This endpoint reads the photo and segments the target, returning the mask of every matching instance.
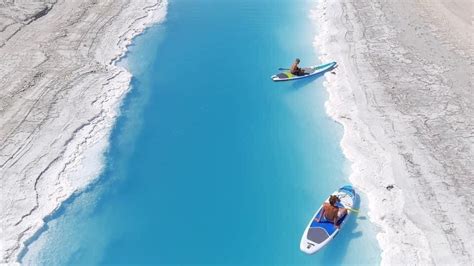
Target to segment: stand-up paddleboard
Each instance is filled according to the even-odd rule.
[[[273,81],[287,81],[301,79],[310,77],[315,75],[320,74],[332,69],[336,66],[337,62],[331,62],[331,63],[319,65],[320,66],[314,66],[303,68],[302,68],[306,74],[301,76],[294,75],[289,71],[284,72],[274,75],[271,77]]]
[[[300,244],[300,250],[308,254],[312,254],[316,252],[326,245],[336,236],[340,229],[335,226],[332,221],[327,221],[321,216],[323,207],[323,204],[321,206],[309,223],[303,234]],[[341,201],[337,204],[341,207],[353,208],[353,206],[356,201],[356,193],[350,184],[339,189],[332,194],[337,196]],[[348,210],[347,214],[338,221],[338,224],[342,230],[345,221],[347,221],[351,211]],[[320,218],[319,222],[314,219]],[[328,199],[324,202],[329,202],[329,196]]]

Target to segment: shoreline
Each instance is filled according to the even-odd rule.
[[[469,60],[472,56],[472,43],[469,47],[469,27],[466,18],[454,14],[464,14],[461,7],[468,2],[456,0],[461,8],[451,5],[445,9],[439,2],[429,3],[406,3],[409,7],[397,2],[377,1],[373,2],[345,0],[332,1],[320,0],[315,14],[319,17],[320,32],[314,42],[321,54],[321,61],[338,61],[337,75],[327,75],[325,85],[329,95],[326,107],[328,114],[345,128],[341,145],[344,154],[352,164],[351,181],[369,197],[369,218],[380,230],[377,237],[382,253],[382,265],[404,264],[468,264],[474,257],[471,237],[474,233],[468,225],[474,223],[472,200],[473,177],[472,156],[473,120],[472,97],[468,92],[473,83],[468,79],[473,72]]]
[[[163,21],[166,14],[167,0],[145,0],[132,3],[119,3],[114,1],[107,3],[40,3],[28,6],[4,6],[0,8],[0,22],[5,26],[0,34],[0,54],[5,60],[4,66],[0,67],[0,77],[5,85],[0,98],[0,112],[2,116],[0,167],[1,197],[0,205],[1,215],[0,264],[18,264],[18,255],[25,249],[25,244],[43,227],[45,218],[59,208],[63,202],[95,180],[103,169],[103,155],[107,149],[109,135],[117,118],[122,100],[130,88],[131,75],[125,68],[115,65],[126,53],[132,39],[151,25]],[[12,9],[16,11],[11,16],[6,16]]]

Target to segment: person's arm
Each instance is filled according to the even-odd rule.
[[[319,217],[316,216],[315,220],[316,222],[320,222],[320,221],[324,214],[324,206]]]
[[[295,70],[295,64],[292,64],[290,68],[290,72],[294,72]]]

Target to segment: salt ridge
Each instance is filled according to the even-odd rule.
[[[473,109],[463,109],[469,99],[462,96],[468,91],[469,71],[459,72],[466,74],[459,79],[453,79],[443,67],[457,68],[456,64],[465,64],[460,69],[468,69],[469,47],[464,50],[462,38],[457,36],[446,37],[449,33],[437,28],[436,21],[440,21],[435,12],[427,13],[435,3],[417,4],[409,8],[395,2],[385,3],[377,1],[335,1],[321,0],[314,12],[320,31],[314,43],[320,53],[322,62],[337,61],[340,66],[335,70],[336,75],[326,74],[325,86],[330,96],[326,104],[327,113],[335,120],[344,126],[344,135],[341,142],[342,151],[352,164],[351,181],[369,197],[369,219],[380,228],[377,238],[382,250],[382,265],[394,265],[469,264],[473,257],[472,240],[472,215],[467,211],[472,204],[472,193],[469,189],[472,185],[472,163],[469,167],[472,150],[468,149],[464,155],[452,157],[448,154],[441,160],[436,158],[442,146],[453,147],[469,147],[469,141],[462,136],[468,135],[473,121],[468,119]],[[417,137],[444,134],[447,129],[422,128],[415,122],[425,115],[423,108],[428,103],[436,107],[443,98],[434,98],[438,90],[450,92],[447,104],[460,111],[456,120],[449,120],[447,114],[428,110],[428,114],[446,119],[444,125],[463,123],[465,129],[440,142],[433,140],[429,142]],[[449,46],[438,45],[432,49],[440,55],[439,65],[426,60],[435,59],[432,55],[420,59],[421,52],[426,46],[404,45],[398,36],[425,36],[427,44],[438,44],[431,39],[443,38]],[[425,85],[434,91],[416,97],[412,106],[398,106],[383,94],[388,86],[393,86],[392,99],[403,97],[404,85],[413,93],[423,92]],[[422,18],[433,23],[430,29],[415,26],[424,23],[406,25],[391,15],[397,14],[398,8],[405,10],[408,17],[413,12],[416,18]],[[371,62],[366,56],[377,58],[387,57],[390,66],[375,66],[386,62]],[[459,82],[455,90],[446,90],[446,80]],[[463,31],[458,20],[453,19],[456,30]],[[382,77],[387,69],[394,77]],[[451,183],[445,190],[439,183]],[[457,198],[453,198],[452,188],[457,190]],[[379,44],[367,37],[379,38]],[[410,70],[403,69],[404,64],[410,64]],[[423,130],[427,131],[422,136],[415,133]],[[444,170],[450,174],[450,180],[443,174]],[[433,169],[438,169],[439,175],[433,174]],[[468,166],[455,168],[453,164]],[[420,84],[425,78],[428,85]],[[436,80],[442,74],[445,79]],[[409,43],[417,39],[407,39]],[[419,66],[412,62],[422,62]],[[413,60],[414,55],[418,57],[417,61]],[[384,99],[384,105],[379,104]],[[453,210],[467,210],[462,212]]]
[[[119,113],[120,104],[130,87],[131,73],[115,64],[125,53],[133,38],[153,23],[158,23],[166,17],[167,0],[146,0],[126,3],[112,2],[94,3],[54,3],[38,9],[41,16],[37,15],[24,26],[19,24],[17,32],[2,38],[0,54],[4,55],[5,63],[0,69],[0,78],[4,81],[5,87],[1,100],[9,99],[6,105],[0,105],[2,114],[2,137],[0,179],[1,183],[0,220],[0,264],[18,264],[17,257],[25,247],[25,243],[43,226],[45,218],[59,208],[62,202],[91,183],[102,171],[104,162],[103,155],[107,148],[110,132]],[[43,95],[29,107],[29,102],[22,103],[22,93],[32,98],[38,97],[37,92],[42,90]],[[39,120],[39,130],[32,127],[37,122],[29,116],[41,114],[43,109],[45,114],[44,120]],[[21,116],[24,108],[30,108],[24,119],[32,120],[27,126]],[[76,60],[84,69],[68,69]],[[44,97],[51,91],[56,90],[61,97]],[[23,80],[28,86],[19,91],[18,87]],[[61,113],[55,116],[50,115],[56,107]],[[31,132],[29,137],[18,133],[22,131]],[[62,26],[55,29],[51,19]],[[79,44],[61,41],[79,40]],[[51,67],[43,66],[56,59]],[[34,74],[32,82],[30,72],[41,73]],[[51,50],[44,45],[54,45]],[[35,64],[37,57],[41,62]],[[42,44],[43,39],[49,43]],[[104,28],[108,31],[100,33]]]

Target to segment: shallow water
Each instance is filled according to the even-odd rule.
[[[327,95],[322,85],[323,77],[289,83],[272,83],[269,77],[280,67],[287,67],[296,56],[302,58],[302,65],[319,63],[312,44],[315,33],[313,22],[309,17],[315,1],[251,0],[171,0],[166,23],[155,26],[136,38],[125,61],[133,75],[132,89],[123,106],[123,114],[119,119],[111,137],[106,170],[97,183],[71,199],[48,220],[47,226],[29,247],[22,259],[24,263],[57,264],[104,264],[109,263],[216,264],[378,264],[380,256],[373,227],[366,218],[366,205],[362,194],[361,214],[353,217],[334,241],[316,255],[308,256],[299,251],[300,237],[311,216],[328,194],[347,183],[347,165],[339,146],[343,129],[326,115],[324,105]]]

